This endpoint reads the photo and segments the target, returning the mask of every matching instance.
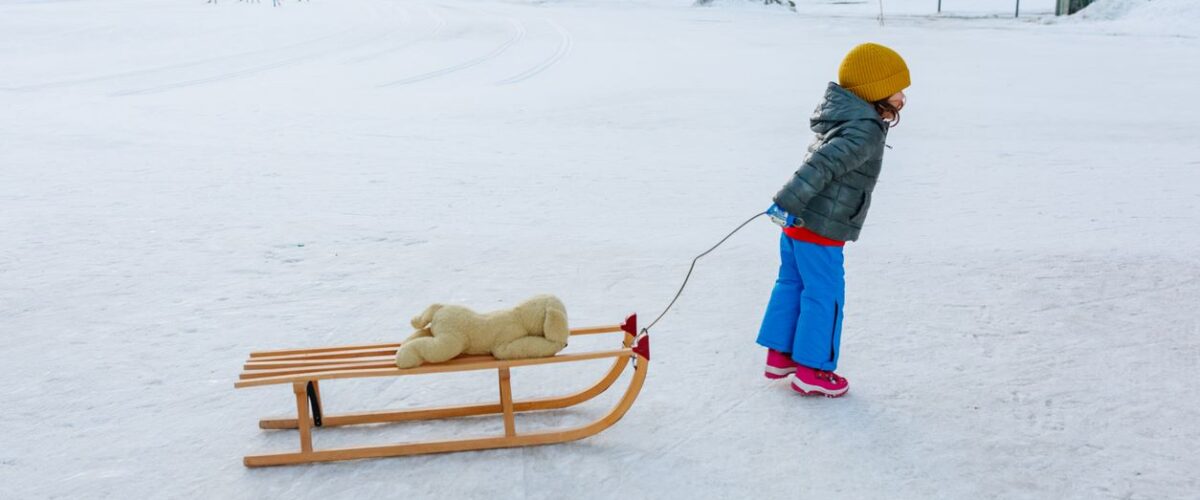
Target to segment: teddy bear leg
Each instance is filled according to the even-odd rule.
[[[498,359],[522,359],[552,356],[564,348],[565,344],[552,341],[542,337],[531,336],[519,338],[511,342],[494,347],[491,354]]]
[[[439,363],[447,361],[459,355],[465,350],[466,344],[464,339],[456,336],[439,336],[435,337],[425,337],[415,339],[401,345],[397,352],[396,363],[399,368],[412,368],[425,363]]]

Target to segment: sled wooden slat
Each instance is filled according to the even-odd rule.
[[[243,365],[243,371],[298,367],[332,365],[356,362],[363,362],[394,361],[395,356],[367,356],[369,357],[340,358],[309,360],[258,361],[250,360]]]
[[[572,335],[624,332],[621,349],[563,354],[548,357],[516,360],[499,360],[489,356],[465,356],[443,363],[425,365],[410,369],[399,369],[394,366],[394,354],[398,344],[367,344],[326,348],[261,351],[252,353],[235,388],[291,383],[296,405],[296,417],[262,419],[258,425],[264,429],[295,429],[299,431],[300,452],[245,456],[243,463],[249,467],[501,448],[559,443],[591,436],[611,426],[625,414],[642,389],[649,363],[648,345],[635,344],[636,318],[633,314],[622,325],[573,329]],[[346,379],[469,371],[496,369],[498,374],[499,402],[427,408],[328,414],[322,409],[319,380]],[[502,415],[504,426],[504,435],[496,436],[321,450],[313,446],[313,427],[322,427],[490,415]],[[569,395],[525,400],[513,400],[510,370],[515,367],[553,364],[606,358],[614,358],[609,371],[591,386]],[[635,370],[624,395],[608,413],[592,423],[574,428],[523,433],[516,430],[515,413],[566,408],[591,400],[611,387],[632,362]]]
[[[387,357],[370,362],[352,362],[336,364],[286,367],[271,369],[246,370],[238,376],[242,380],[275,376],[294,375],[300,375],[325,371],[332,371],[358,369],[390,368],[395,366],[394,358]]]
[[[253,358],[305,354],[322,353],[336,351],[371,349],[384,349],[391,348],[393,351],[401,345],[400,343],[379,343],[377,344],[366,344],[313,348],[276,350],[252,352],[248,357]]]
[[[398,348],[392,347],[387,348],[362,348],[311,353],[292,354],[286,355],[264,356],[249,359],[255,362],[297,360],[315,360],[349,358],[359,357],[380,356],[394,356]]]
[[[294,373],[303,373],[306,368],[310,371],[329,371],[330,367],[340,367],[344,369],[359,367],[366,368],[395,367],[395,356],[382,356],[380,357],[345,358],[305,361],[289,361],[273,362],[269,365],[258,363],[247,363],[241,378],[247,378],[247,374],[257,375],[266,373],[285,374],[290,371]],[[480,355],[476,356],[462,356],[438,365],[455,365],[480,361],[495,360],[492,356]]]

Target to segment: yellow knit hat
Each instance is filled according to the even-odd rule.
[[[886,98],[910,86],[911,82],[908,68],[902,57],[892,49],[875,43],[865,43],[853,48],[841,63],[838,74],[839,85],[868,102],[875,102]]]

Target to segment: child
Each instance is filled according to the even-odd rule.
[[[903,59],[894,51],[881,45],[869,43],[854,47],[841,63],[837,84],[831,83],[811,119],[811,128],[817,135],[801,167],[773,199],[775,203],[768,212],[784,227],[780,242],[782,263],[756,342],[769,349],[765,375],[772,380],[789,376],[792,389],[804,395],[844,396],[848,389],[848,380],[834,373],[838,361],[845,292],[843,249],[845,242],[857,240],[871,202],[871,194],[879,174],[887,131],[899,122],[899,112],[906,100],[902,90],[910,85],[909,71]]]

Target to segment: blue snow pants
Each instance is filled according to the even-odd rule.
[[[758,344],[773,350],[791,354],[792,359],[802,365],[819,370],[834,371],[838,360],[845,292],[843,247],[824,246],[792,239],[781,233],[780,247],[781,263],[778,277],[770,298],[757,340]]]

